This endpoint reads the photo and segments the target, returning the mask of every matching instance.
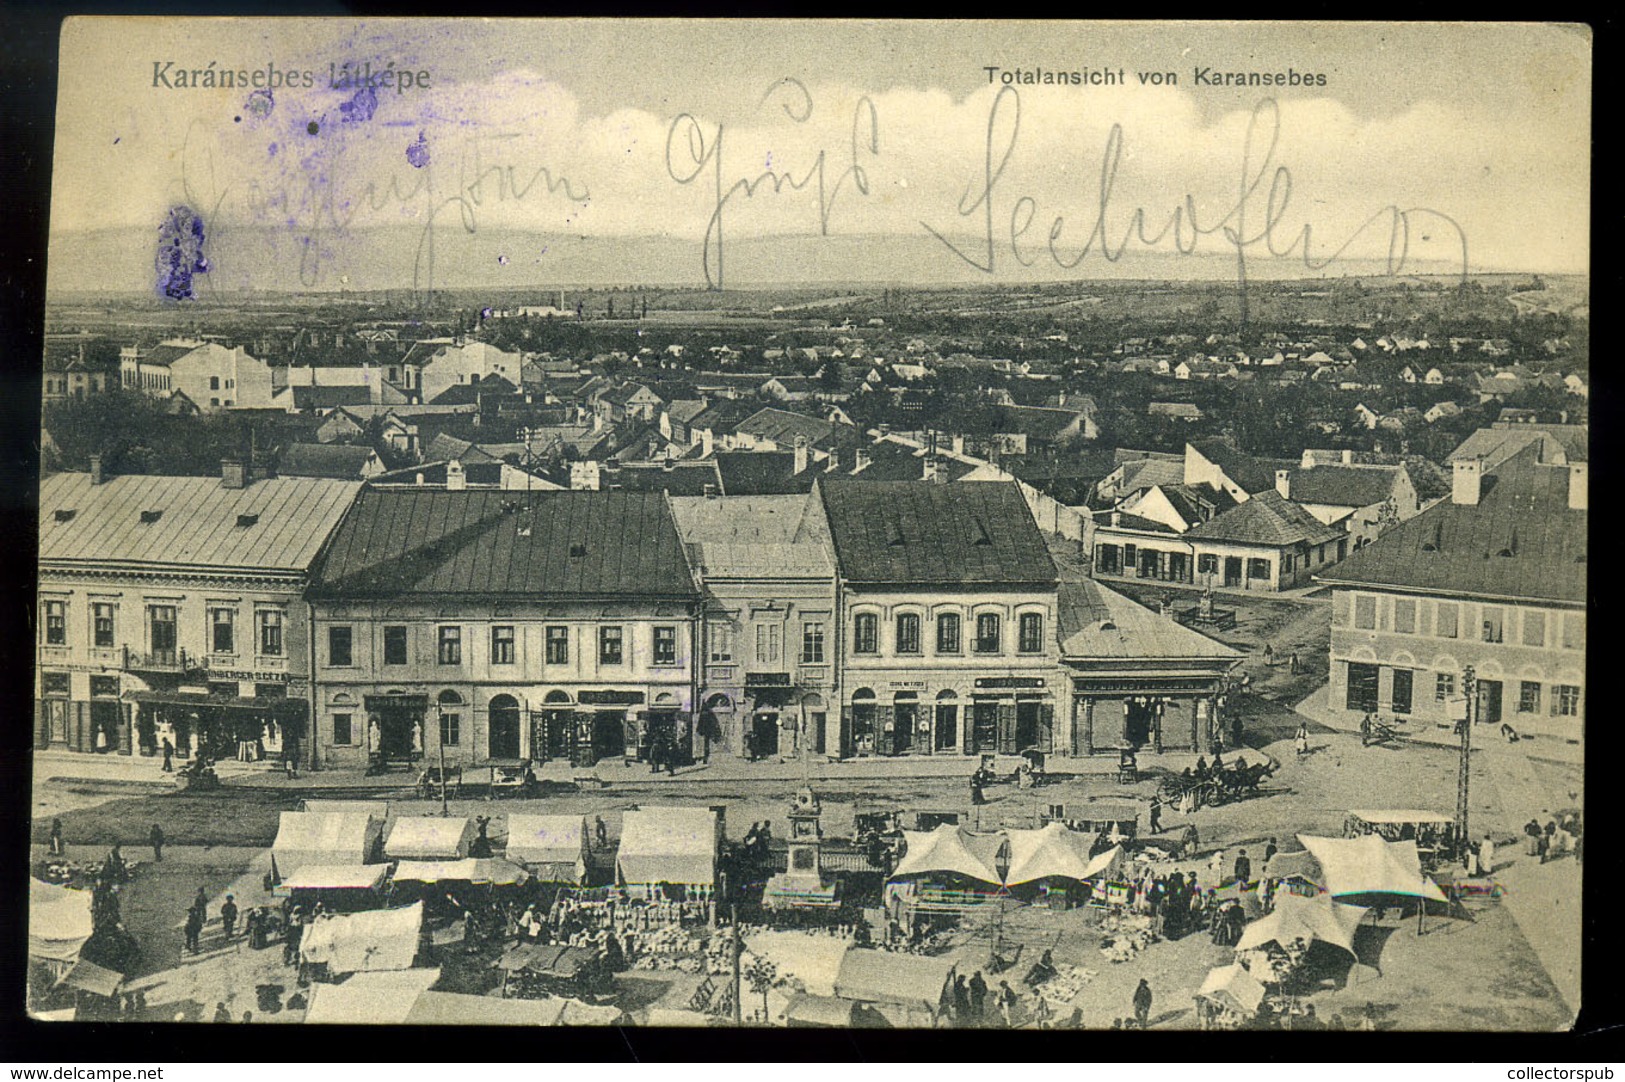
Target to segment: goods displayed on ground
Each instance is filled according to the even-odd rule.
[[[1154,931],[1152,918],[1147,915],[1121,911],[1116,911],[1106,915],[1101,921],[1102,938],[1099,952],[1111,962],[1120,963],[1131,961],[1137,953],[1145,949],[1159,939]]]

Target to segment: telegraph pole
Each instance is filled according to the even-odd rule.
[[[446,794],[446,768],[444,752],[445,748],[445,728],[443,718],[438,730],[439,786],[441,814],[442,818],[449,817]]]
[[[1469,839],[1469,797],[1470,777],[1469,768],[1472,724],[1474,720],[1476,697],[1476,676],[1473,666],[1466,666],[1462,675],[1462,685],[1465,698],[1464,715],[1460,725],[1460,758],[1458,770],[1456,821],[1458,832],[1457,847],[1459,856],[1465,861]]]

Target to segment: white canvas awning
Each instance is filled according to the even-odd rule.
[[[999,875],[989,861],[975,851],[973,836],[958,825],[944,824],[929,832],[904,831],[905,854],[892,873],[892,878],[948,873],[957,874],[989,884],[999,884]]]
[[[955,972],[955,963],[947,959],[851,947],[842,958],[834,983],[834,995],[859,1002],[887,1004],[935,1013],[940,1004],[942,991]]]
[[[390,829],[385,847],[385,855],[391,860],[453,860],[467,857],[476,833],[475,825],[470,818],[402,817],[395,820]]]
[[[377,1025],[405,1023],[414,1004],[439,978],[440,970],[436,968],[354,973],[340,984],[316,983],[312,985],[310,1003],[304,1019],[305,1023]]]
[[[1236,946],[1237,951],[1254,949],[1271,942],[1284,946],[1299,938],[1307,944],[1317,940],[1333,944],[1352,955],[1356,954],[1353,944],[1356,931],[1368,909],[1335,902],[1329,894],[1306,898],[1283,892],[1277,896],[1273,911],[1247,926]]]
[[[57,972],[65,971],[65,967],[77,960],[81,948],[94,930],[91,893],[31,879],[28,933],[29,960],[50,963],[60,967]]]
[[[1234,1007],[1249,1016],[1255,1015],[1265,996],[1265,988],[1241,964],[1233,964],[1212,969],[1196,994],[1200,997],[1229,1000]]]
[[[1418,824],[1449,825],[1454,822],[1452,817],[1436,811],[1413,809],[1389,809],[1375,810],[1350,810],[1350,815],[1372,824]]]
[[[1380,894],[1411,896],[1445,903],[1447,899],[1438,886],[1422,874],[1415,842],[1410,840],[1391,842],[1373,834],[1353,839],[1336,839],[1299,835],[1299,840],[1315,857],[1324,872],[1326,892],[1333,896]]]
[[[1010,862],[1004,885],[1012,886],[1047,878],[1086,879],[1091,876],[1089,855],[1096,835],[1072,830],[1061,823],[1052,823],[1039,830],[1009,830]]]
[[[580,883],[586,876],[586,826],[584,817],[563,815],[516,815],[508,816],[506,858],[536,870],[538,878],[554,881]]]
[[[430,991],[420,995],[407,1014],[406,1023],[414,1025],[488,1025],[543,1026],[615,1025],[623,1019],[619,1008],[594,1006],[575,999],[551,998],[536,1000],[498,998],[489,996]]]
[[[469,858],[455,861],[400,861],[396,866],[392,877],[395,882],[418,882],[429,883],[446,881],[498,885],[512,885],[524,882],[531,877],[525,869],[509,861],[496,858]]]
[[[332,813],[284,812],[280,815],[279,831],[271,849],[277,875],[287,877],[305,865],[337,865],[369,863],[375,859],[383,829],[383,822],[370,814],[352,812]]]
[[[344,916],[319,918],[306,929],[300,947],[301,960],[313,964],[325,963],[332,974],[368,971],[411,969],[417,955],[423,915],[422,903],[398,909],[370,911]]]
[[[305,864],[293,874],[286,877],[280,885],[282,891],[305,889],[329,890],[340,889],[376,889],[381,886],[389,867],[384,864],[370,864],[326,865]]]
[[[717,853],[717,813],[705,808],[662,807],[629,811],[623,815],[621,836],[616,861],[618,880],[626,884],[657,884],[712,885],[715,881]]]
[[[1273,879],[1298,879],[1321,886],[1324,876],[1313,854],[1306,849],[1290,852],[1278,852],[1271,857],[1264,867],[1263,877]]]

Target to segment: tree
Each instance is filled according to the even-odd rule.
[[[766,959],[756,958],[744,972],[744,976],[748,979],[752,990],[762,996],[762,1021],[766,1024],[769,1020],[768,994],[777,977],[776,966]]]

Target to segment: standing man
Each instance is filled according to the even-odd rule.
[[[233,938],[235,925],[239,912],[233,895],[227,894],[221,909],[221,916],[225,937],[228,941]]]
[[[1536,856],[1539,852],[1539,839],[1541,832],[1537,819],[1532,818],[1524,827],[1525,839],[1525,851],[1527,856]]]
[[[1162,829],[1160,818],[1162,803],[1160,798],[1153,798],[1148,815],[1148,822],[1150,833],[1155,834],[1160,833]]]
[[[1290,653],[1289,662],[1289,673],[1296,676],[1300,671],[1299,655],[1295,649]]]
[[[161,770],[166,773],[173,772],[173,765],[174,745],[166,735],[162,742],[162,765]]]
[[[49,841],[49,853],[53,856],[65,856],[65,843],[63,837],[63,830],[60,818],[52,818]]]
[[[162,861],[162,850],[165,843],[165,836],[159,824],[155,822],[152,826],[149,835],[149,843],[153,850],[155,863]]]
[[[1275,663],[1274,660],[1274,654],[1272,644],[1266,642],[1263,652],[1264,661],[1267,666],[1273,668]]]
[[[1018,1001],[1017,993],[1010,987],[1007,981],[1001,980],[999,984],[1000,988],[997,999],[1001,1016],[1006,1028],[1013,1028],[1013,1010]]]
[[[194,906],[188,913],[184,926],[185,946],[192,953],[197,955],[200,951],[200,939],[203,923],[199,910]]]
[[[604,821],[600,815],[595,815],[594,820],[594,830],[596,845],[600,851],[607,850],[607,829]]]
[[[1238,884],[1244,889],[1251,880],[1251,864],[1247,853],[1244,849],[1237,857],[1235,864],[1235,878]]]
[[[979,1025],[984,1017],[985,1003],[989,988],[980,970],[976,970],[973,975],[969,984],[971,1007],[975,1023]]]
[[[1153,996],[1147,981],[1142,977],[1134,993],[1132,1001],[1136,1020],[1141,1029],[1148,1028]]]

